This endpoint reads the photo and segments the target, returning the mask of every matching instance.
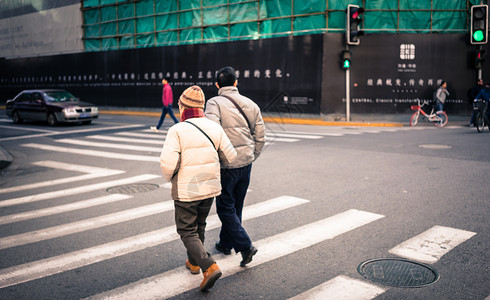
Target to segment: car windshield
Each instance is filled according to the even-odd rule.
[[[50,91],[44,93],[45,99],[49,102],[67,102],[78,101],[78,99],[73,95],[67,91]]]

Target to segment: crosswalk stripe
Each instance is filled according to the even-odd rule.
[[[383,215],[352,209],[333,216],[254,242],[254,244],[260,251],[255,255],[250,267],[254,267],[295,252],[335,237],[384,217]],[[199,286],[203,277],[191,275],[184,267],[180,267],[161,274],[153,276],[119,288],[96,295],[89,299],[159,299],[172,297]],[[235,255],[228,256],[216,255],[215,258],[223,273],[222,277],[226,277],[244,270],[245,269],[239,266],[240,257]]]
[[[173,210],[174,208],[174,201],[166,201],[159,203],[143,206],[93,218],[52,227],[42,229],[21,234],[13,235],[6,237],[0,239],[0,250],[3,249],[24,245],[41,241],[60,237],[72,234],[95,229],[128,221],[161,213]]]
[[[149,134],[132,132],[117,132],[116,135],[128,136],[135,137],[150,139],[153,139],[164,140],[165,135],[156,134],[156,133]],[[168,131],[160,131],[165,133]]]
[[[321,139],[322,137],[323,136],[316,135],[298,134],[285,133],[271,132],[267,132],[267,136],[276,137],[296,138],[305,139]]]
[[[49,186],[79,181],[102,177],[120,174],[126,171],[103,168],[94,167],[82,165],[74,164],[69,164],[60,162],[50,161],[40,161],[32,163],[35,165],[51,168],[88,173],[88,174],[45,181],[29,184],[22,185],[6,188],[0,189],[0,193],[7,193]]]
[[[87,140],[65,139],[59,139],[55,141],[57,142],[90,147],[112,148],[124,150],[141,151],[156,152],[160,152],[162,151],[162,147],[152,147],[140,146],[124,144],[106,143],[86,141]]]
[[[0,225],[22,221],[57,214],[68,212],[101,205],[106,204],[112,203],[128,199],[133,197],[128,195],[116,194],[111,194],[111,195],[90,199],[53,207],[14,214],[4,216],[0,217]]]
[[[78,268],[120,256],[148,248],[179,239],[175,226],[170,226],[165,228],[130,237],[120,240],[41,260],[11,267],[0,270],[0,289],[6,287],[26,282]],[[249,220],[307,203],[310,202],[308,200],[287,196],[283,196],[266,201],[244,207],[243,217],[243,221]],[[215,214],[208,217],[206,230],[212,230],[221,226],[218,216]]]
[[[440,226],[436,226],[404,242],[389,250],[390,253],[409,259],[410,259],[425,263],[432,264],[436,262],[444,255],[457,246],[475,235],[477,233],[464,230]]]
[[[82,186],[77,187],[58,191],[49,192],[16,198],[0,201],[0,207],[4,207],[28,203],[36,202],[59,197],[73,195],[111,187],[121,185],[132,183],[158,178],[161,176],[150,174],[143,174],[145,175],[140,175],[123,179],[116,180]]]
[[[93,135],[91,136],[87,136],[87,138],[94,139],[119,142],[133,143],[144,144],[152,144],[159,145],[163,146],[164,141],[165,140],[161,139],[162,140],[148,139],[128,138],[112,136],[97,135]]]
[[[282,138],[272,137],[266,136],[266,139],[264,139],[268,142],[296,142],[300,141],[299,139],[287,138]]]
[[[294,297],[290,298],[290,300],[335,300],[339,299],[346,300],[370,300],[385,292],[388,288],[383,288],[373,284],[341,275],[340,275],[324,283]]]
[[[34,143],[29,143],[27,144],[22,144],[21,146],[50,151],[53,151],[67,153],[83,155],[100,157],[116,159],[140,161],[157,162],[160,160],[158,155],[153,156],[135,155],[102,151],[91,150],[87,149],[73,148],[54,146],[47,145]]]
[[[10,137],[5,138],[1,138],[0,141],[14,140],[23,139],[28,139],[40,137],[59,135],[81,133],[98,131],[99,132],[102,130],[107,130],[126,129],[140,127],[145,126],[143,125],[133,124],[135,125],[127,125],[107,127],[98,127],[83,129],[68,131],[51,131],[46,133],[26,135]]]

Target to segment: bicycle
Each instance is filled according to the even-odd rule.
[[[475,111],[475,126],[477,130],[479,133],[483,132],[485,125],[487,125],[489,130],[490,130],[490,122],[488,114],[488,102],[480,99],[473,103],[473,107]]]
[[[410,126],[415,126],[418,122],[419,116],[421,115],[426,118],[424,119],[428,122],[433,122],[436,127],[442,127],[446,125],[448,121],[448,117],[446,113],[443,111],[435,112],[434,105],[429,115],[421,108],[428,104],[428,101],[424,101],[421,106],[421,104],[419,99],[417,99],[418,105],[413,105],[411,106],[411,110],[415,111],[411,117],[410,122]]]

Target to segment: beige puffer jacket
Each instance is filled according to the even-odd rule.
[[[172,187],[171,195],[174,200],[190,202],[201,200],[217,196],[221,194],[220,170],[220,161],[228,163],[236,159],[237,153],[220,125],[206,118],[202,117],[187,119],[202,129],[212,140],[218,151],[213,146],[207,137],[195,127],[191,124],[184,122],[176,124],[169,129],[166,138],[160,158],[160,166],[164,176],[167,181],[171,181]]]
[[[216,122],[221,125],[235,148],[238,155],[237,159],[230,163],[224,163],[221,167],[227,169],[244,167],[250,164],[257,159],[261,152],[265,143],[265,131],[262,117],[259,106],[248,98],[239,94],[238,89],[232,86],[228,86],[220,89],[217,96],[208,100],[206,105],[205,114],[207,118]],[[252,135],[246,120],[232,102],[226,98],[219,95],[226,95],[235,100],[245,113],[252,126],[253,135]]]

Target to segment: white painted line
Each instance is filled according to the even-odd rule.
[[[0,289],[5,287],[22,283],[71,270],[141,250],[161,244],[179,239],[175,226],[170,226],[165,228],[130,237],[120,240],[69,253],[0,270]],[[288,196],[284,196],[249,206],[244,207],[243,221],[263,216],[303,204],[308,203],[308,200]],[[206,231],[221,227],[219,217],[215,214],[208,217]]]
[[[435,263],[444,255],[460,244],[464,242],[476,234],[477,233],[468,231],[448,227],[436,226],[404,242],[389,250],[390,253],[409,259],[415,260],[421,262],[431,264]]]
[[[0,250],[4,249],[28,244],[64,236],[72,234],[95,229],[124,222],[165,212],[170,211],[174,209],[174,201],[172,200],[126,210],[106,215],[61,225],[42,229],[21,234],[0,238]]]
[[[111,195],[90,199],[67,204],[48,208],[8,215],[0,217],[0,225],[32,219],[62,213],[69,212],[86,208],[92,207],[124,200],[128,199],[133,197],[128,195],[116,194],[111,194]]]
[[[267,132],[267,136],[282,137],[290,138],[309,139],[321,139],[322,137],[323,136],[316,135],[298,134],[285,133],[271,132]]]
[[[133,128],[147,126],[145,125],[141,125],[138,124],[134,125],[126,125],[120,126],[104,127],[100,127],[85,129],[68,131],[64,131],[50,132],[42,134],[26,135],[11,137],[5,138],[1,138],[0,141],[14,140],[23,139],[28,139],[40,137],[51,136],[55,135],[72,134],[89,132],[98,131],[108,130],[123,129]]]
[[[83,155],[100,157],[116,159],[129,160],[140,161],[159,162],[159,155],[152,156],[134,155],[119,153],[100,151],[85,149],[77,148],[73,148],[54,146],[46,145],[44,144],[31,143],[27,144],[22,144],[21,146],[44,150]]]
[[[286,138],[282,138],[272,137],[266,136],[265,140],[268,142],[296,142],[301,141],[298,139]]]
[[[286,131],[283,133],[292,134],[306,135],[325,136],[343,136],[343,134],[334,132],[311,132],[293,131]],[[338,130],[334,130],[332,131],[336,131]],[[326,128],[325,128],[326,130],[328,129]]]
[[[339,299],[346,300],[370,300],[385,292],[388,288],[383,288],[367,282],[340,275],[324,283],[294,297],[290,298],[292,300],[335,300]]]
[[[119,142],[133,143],[144,144],[150,144],[161,145],[163,148],[164,140],[164,139],[155,140],[153,139],[143,139],[129,138],[110,136],[97,135],[93,135],[91,136],[87,136],[87,138],[94,139]]]
[[[30,131],[48,133],[57,133],[57,131],[49,130],[45,130],[41,129],[31,128],[23,126],[6,126],[0,125],[0,128],[5,128],[11,130],[15,130]]]
[[[128,136],[142,138],[151,139],[164,140],[165,135],[160,135],[155,133],[149,134],[140,133],[130,132],[119,132],[115,134],[117,135]]]
[[[123,179],[82,186],[58,191],[50,192],[28,196],[5,200],[0,202],[0,207],[4,207],[28,203],[36,202],[59,197],[68,196],[89,192],[100,189],[104,189],[115,186],[133,183],[148,180],[155,179],[161,176],[149,174],[143,174],[145,175],[140,175]]]
[[[51,168],[60,169],[71,171],[75,171],[89,174],[84,175],[69,177],[29,184],[22,185],[6,188],[0,189],[0,194],[28,190],[26,189],[31,189],[62,184],[67,183],[85,180],[102,177],[120,174],[125,172],[125,171],[102,168],[73,164],[69,164],[60,162],[50,161],[41,161],[33,163],[35,165]]]
[[[156,152],[160,153],[162,151],[163,143],[161,147],[152,147],[140,146],[124,144],[106,143],[86,141],[87,140],[65,139],[59,139],[55,142],[65,143],[82,146],[89,147],[113,148],[117,149],[126,150],[139,151]]]
[[[259,251],[254,257],[252,263],[248,266],[253,267],[304,249],[352,230],[384,217],[384,216],[367,212],[352,209],[328,218],[296,228],[292,230],[282,233],[254,242]],[[184,266],[161,274],[156,275],[116,289],[102,293],[91,298],[96,299],[156,299],[169,298],[180,294],[186,291],[197,288],[202,280],[202,276],[192,276]],[[221,268],[223,273],[222,277],[227,277],[246,269],[239,266],[241,256],[237,255],[223,256],[225,255],[216,255],[217,264]]]

